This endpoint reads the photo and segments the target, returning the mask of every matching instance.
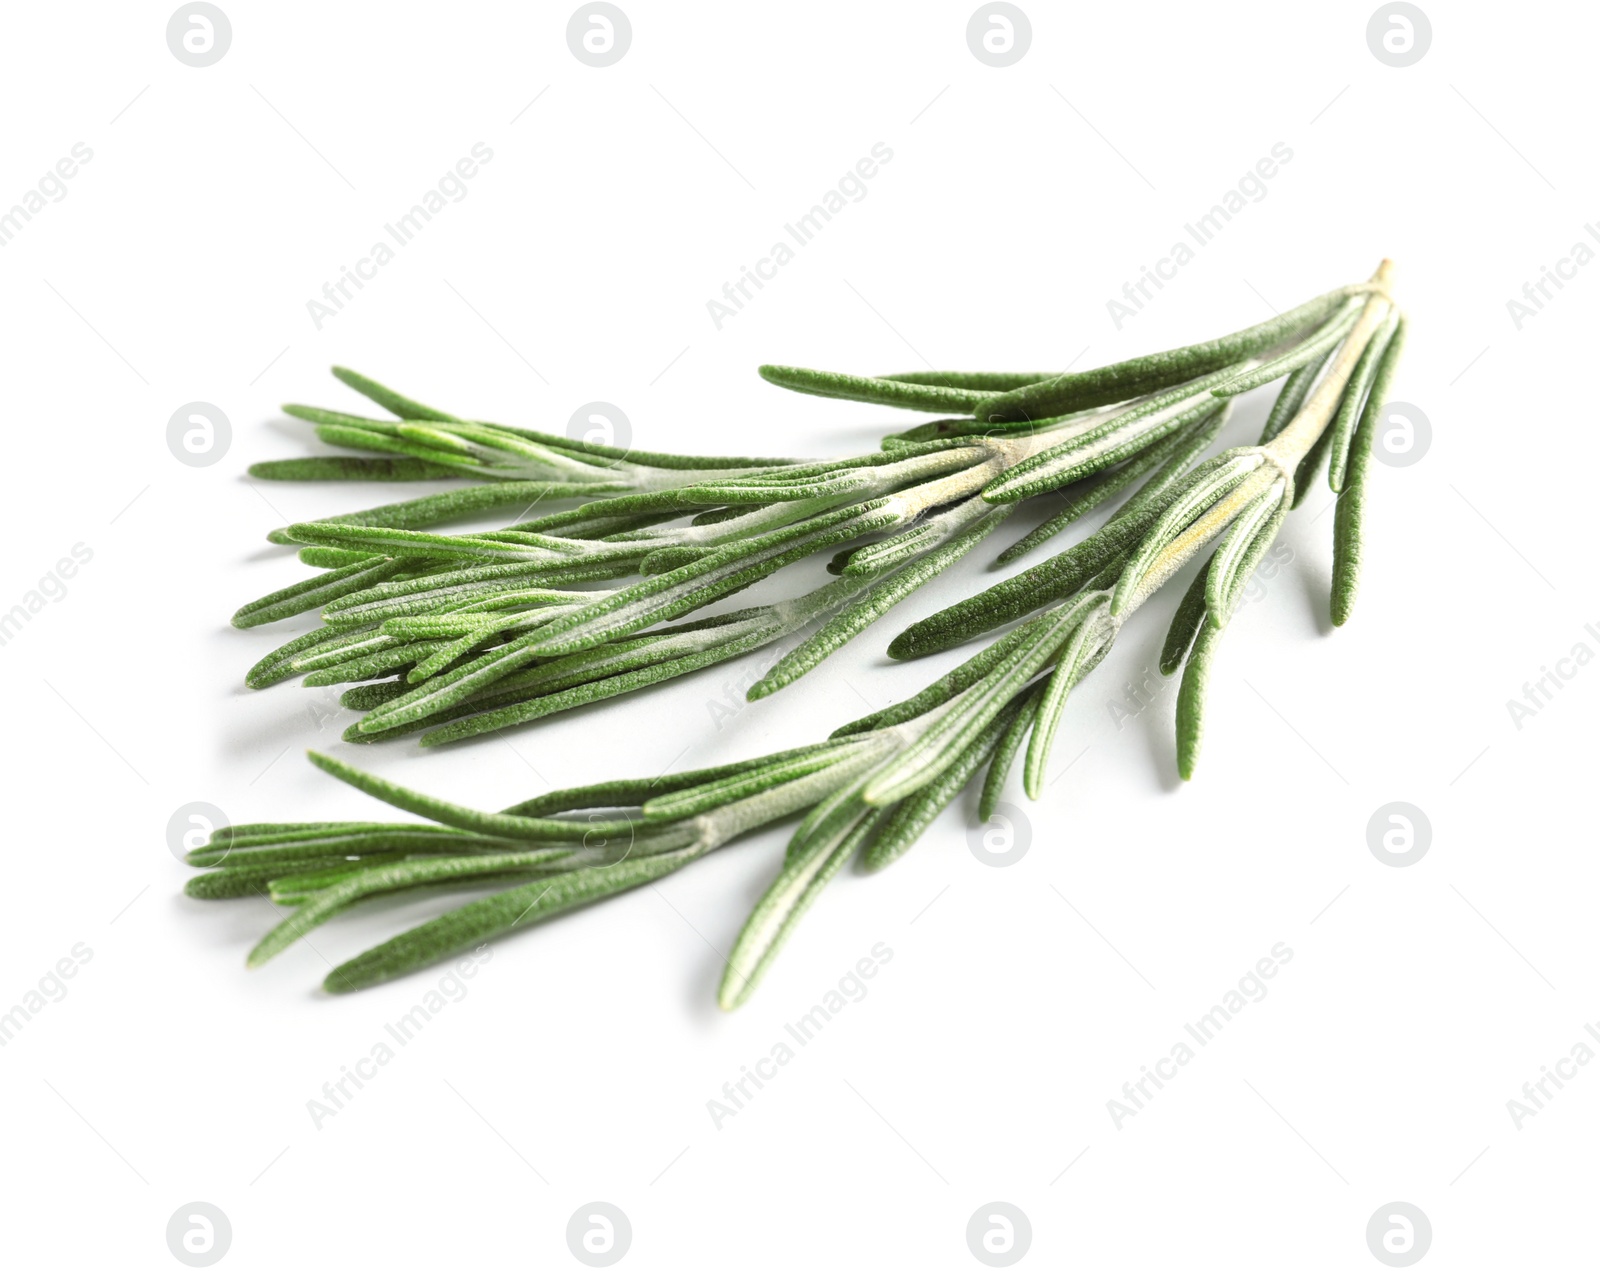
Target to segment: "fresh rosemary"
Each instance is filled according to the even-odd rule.
[[[1022,499],[1065,491],[1064,507],[1000,555],[1004,562],[1033,551],[1080,516],[1143,481],[1101,529],[1053,557],[904,629],[888,647],[894,658],[918,657],[1011,627],[911,699],[846,725],[817,745],[695,772],[552,792],[494,814],[408,791],[322,754],[319,768],[425,821],[261,824],[222,829],[189,859],[206,869],[187,889],[207,899],[262,892],[291,910],[250,955],[254,966],[365,897],[471,880],[504,886],[335,967],[324,983],[336,993],[377,984],[506,932],[662,877],[753,829],[799,814],[780,872],[740,932],[718,995],[725,1009],[743,1003],[820,889],[853,857],[874,870],[899,857],[983,769],[979,817],[989,817],[1019,756],[1025,791],[1037,799],[1070,691],[1108,653],[1129,616],[1206,549],[1211,552],[1178,604],[1160,656],[1163,674],[1182,672],[1177,709],[1178,769],[1188,779],[1200,753],[1206,680],[1218,643],[1252,573],[1324,463],[1335,494],[1332,618],[1342,625],[1356,598],[1370,448],[1405,335],[1386,260],[1367,283],[1335,290],[1266,323],[1211,341],[1064,376],[932,372],[876,378],[764,366],[767,380],[798,391],[949,415],[885,438],[881,452],[820,463],[637,454],[444,415],[345,370],[338,377],[397,417],[390,422],[295,406],[326,441],[382,455],[292,460],[252,470],[271,479],[466,477],[476,485],[275,532],[323,572],[241,609],[234,623],[246,627],[320,609],[323,626],[289,641],[250,670],[255,687],[303,673],[308,684],[355,683],[342,700],[364,714],[345,737],[368,742],[421,730],[424,746],[459,740],[628,692],[814,628],[749,690],[755,700],[804,675],[994,531]],[[679,622],[796,562],[832,550],[834,581],[789,600]],[[1284,379],[1258,443],[1202,458],[1222,427],[1232,397]],[[521,504],[524,511],[503,530],[451,535],[424,529],[459,515]],[[527,504],[559,497],[588,501],[529,520]]]

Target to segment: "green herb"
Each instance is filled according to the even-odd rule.
[[[345,370],[335,374],[383,406],[424,412],[417,418],[386,422],[312,407],[287,408],[316,424],[325,440],[377,449],[394,448],[458,470],[483,484],[274,531],[276,539],[304,545],[326,571],[240,608],[233,623],[249,628],[317,609],[337,635],[299,635],[252,667],[246,682],[259,688],[301,674],[308,685],[358,683],[400,673],[412,691],[350,698],[369,711],[345,736],[367,742],[418,732],[426,746],[525,723],[693,671],[780,639],[805,637],[757,687],[764,696],[810,670],[977,544],[1005,518],[1005,503],[1082,482],[1072,508],[1023,541],[1029,548],[1160,465],[1179,470],[1213,438],[1226,408],[1208,390],[1246,363],[1231,363],[1224,371],[1101,410],[1086,410],[1016,429],[958,430],[925,441],[893,436],[879,452],[820,462],[642,456],[521,429],[454,419]],[[852,585],[824,588],[711,624],[664,628],[826,549],[839,551],[832,568]],[[904,377],[875,379],[788,370],[777,379],[838,395],[923,401],[940,396]],[[515,521],[503,529],[447,535],[426,526],[516,503],[598,494],[578,507]],[[964,373],[967,406],[1025,376]],[[633,578],[617,588],[595,592],[583,584]],[[1031,472],[1026,489],[1007,489],[1006,478]]]
[[[569,484],[583,466],[623,477],[631,492],[483,534],[440,535],[379,519],[320,521],[288,532],[327,556],[325,574],[245,607],[241,626],[321,606],[326,626],[293,639],[251,669],[254,685],[306,672],[309,683],[365,680],[341,699],[366,715],[347,736],[365,741],[421,730],[424,744],[458,740],[657,683],[822,624],[794,645],[749,692],[761,699],[803,675],[989,536],[1023,499],[1067,489],[1065,506],[1002,557],[1032,550],[1073,520],[1142,479],[1143,483],[1102,528],[1059,554],[909,627],[889,647],[895,657],[917,657],[1012,626],[910,699],[840,727],[827,742],[699,771],[556,791],[490,814],[402,788],[326,756],[311,756],[328,773],[422,821],[257,824],[220,831],[189,860],[210,871],[189,881],[189,894],[209,899],[264,893],[290,910],[249,956],[255,966],[364,898],[471,883],[501,889],[428,921],[334,969],[324,984],[337,993],[383,982],[499,935],[658,879],[758,828],[799,816],[780,869],[738,936],[718,996],[725,1009],[745,1002],[820,891],[853,859],[874,870],[899,858],[983,770],[980,816],[991,814],[1019,757],[1026,793],[1039,797],[1072,689],[1108,654],[1129,616],[1203,553],[1209,553],[1178,604],[1159,659],[1164,675],[1183,671],[1177,706],[1178,770],[1191,778],[1200,753],[1209,670],[1248,580],[1325,454],[1337,499],[1332,615],[1344,623],[1356,592],[1370,451],[1405,335],[1384,263],[1368,284],[1341,289],[1234,336],[1057,378],[980,372],[865,377],[764,367],[768,379],[814,394],[973,415],[886,437],[881,453],[819,463],[633,462],[538,435],[458,422],[344,371],[340,377],[404,418],[402,427],[321,424],[421,463],[490,469],[543,464]],[[835,580],[802,596],[666,626],[819,552],[834,552]],[[1201,460],[1240,391],[1286,377],[1259,441]],[[596,578],[638,579],[601,592],[571,585]],[[1056,412],[1022,428],[1007,425],[1038,411]]]

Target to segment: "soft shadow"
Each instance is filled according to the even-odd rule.
[[[299,550],[295,545],[274,543],[264,540],[254,551],[243,557],[243,563],[250,564],[283,559],[288,555],[295,553]]]
[[[1331,635],[1335,629],[1331,617],[1330,598],[1331,592],[1331,571],[1325,575],[1322,570],[1302,563],[1303,558],[1297,553],[1294,572],[1297,583],[1304,597],[1312,620],[1319,635],[1324,636]]]
[[[1165,690],[1156,703],[1142,712],[1137,718],[1145,753],[1155,779],[1162,792],[1170,794],[1180,790],[1186,784],[1177,771],[1174,714],[1178,676],[1164,677]]]

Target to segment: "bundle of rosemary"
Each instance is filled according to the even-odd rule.
[[[366,714],[345,736],[365,742],[421,729],[428,745],[515,725],[713,664],[821,622],[749,691],[761,698],[802,676],[991,533],[1022,499],[1065,491],[1065,507],[1000,555],[1014,560],[1143,478],[1143,483],[1098,532],[1045,561],[907,628],[888,647],[894,658],[918,657],[1017,624],[911,699],[841,727],[824,743],[697,772],[553,792],[492,814],[407,791],[321,754],[311,760],[332,775],[429,822],[247,824],[219,831],[190,861],[211,871],[189,881],[190,895],[216,898],[262,892],[292,909],[250,955],[255,966],[363,897],[472,880],[505,888],[416,927],[332,970],[324,985],[341,992],[376,984],[538,920],[660,878],[757,827],[802,813],[778,876],[750,916],[729,959],[718,1000],[728,1009],[744,1001],[819,890],[853,857],[876,870],[900,855],[983,768],[979,817],[989,817],[1020,754],[1026,792],[1037,798],[1070,689],[1107,654],[1128,617],[1209,545],[1216,545],[1178,605],[1160,659],[1164,674],[1182,670],[1177,715],[1179,770],[1191,777],[1200,748],[1206,671],[1249,577],[1325,461],[1336,502],[1332,615],[1342,625],[1355,599],[1368,457],[1405,332],[1385,261],[1367,283],[1341,288],[1260,325],[1210,341],[1072,374],[930,373],[868,377],[765,366],[766,379],[797,391],[940,413],[948,417],[886,437],[881,452],[822,463],[636,454],[441,414],[346,371],[339,377],[398,417],[385,422],[295,406],[325,440],[385,456],[294,460],[252,470],[264,477],[404,479],[458,472],[479,485],[274,532],[324,573],[245,607],[234,622],[249,626],[320,608],[324,626],[288,642],[250,672],[256,686],[306,671],[308,684],[363,681],[344,700]],[[836,580],[803,596],[687,622],[675,622],[805,558],[830,549]],[[1236,395],[1284,379],[1259,441],[1203,459]],[[590,497],[577,507],[484,533],[449,535],[419,529],[459,514],[553,497]],[[584,590],[575,584],[632,578],[616,589]]]

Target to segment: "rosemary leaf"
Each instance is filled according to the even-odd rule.
[[[1206,508],[1243,483],[1262,463],[1261,455],[1248,450],[1241,452],[1228,452],[1199,467],[1167,506],[1133,554],[1117,585],[1111,604],[1112,615],[1118,614],[1127,606],[1129,598],[1159,554]]]
[[[693,563],[626,588],[555,621],[538,633],[534,648],[546,655],[573,652],[681,615],[733,594],[799,559],[834,545],[892,526],[894,514],[881,499],[823,514],[752,541],[720,548]]]
[[[475,947],[484,941],[615,894],[658,880],[705,854],[706,847],[692,846],[677,851],[630,859],[608,867],[580,870],[551,879],[539,879],[468,904],[414,928],[334,968],[323,982],[327,991],[340,994],[376,985]]]
[[[1186,471],[1196,457],[1211,445],[1227,420],[1226,410],[1212,412],[1190,428],[1141,451],[1113,470],[1098,477],[1089,488],[1069,498],[1060,511],[1003,552],[997,558],[1000,563],[1009,563],[1040,545],[1095,508],[1159,466],[1167,465],[1178,471]]]
[[[1266,519],[1255,531],[1241,558],[1235,566],[1225,591],[1220,597],[1223,613],[1230,617],[1237,608],[1251,577],[1275,539],[1292,506],[1292,498],[1287,492],[1282,494]]]
[[[406,789],[319,752],[307,751],[308,757],[313,764],[338,779],[382,801],[446,825],[486,835],[523,841],[546,840],[553,844],[582,839],[587,834],[596,831],[595,824],[586,822],[564,822],[551,819],[482,812]],[[611,832],[623,833],[632,828],[632,821],[625,821],[604,827]]]
[[[269,895],[269,883],[316,873],[348,863],[343,857],[321,857],[302,860],[289,872],[282,863],[261,864],[246,868],[218,869],[190,877],[184,887],[185,894],[195,899],[216,900],[258,895],[265,897]]]
[[[230,620],[236,628],[248,628],[272,622],[317,608],[332,601],[362,590],[390,577],[402,568],[402,561],[380,557],[376,559],[367,559],[322,573],[265,596],[240,608]]]
[[[1008,775],[1016,757],[1036,720],[1044,685],[1036,684],[1018,699],[1018,708],[994,749],[981,791],[978,809],[979,824],[989,822],[1001,800]]]
[[[1396,327],[1381,359],[1350,447],[1350,456],[1343,487],[1338,497],[1335,510],[1333,576],[1331,614],[1334,626],[1342,626],[1349,618],[1357,593],[1363,548],[1362,523],[1371,452],[1405,337],[1405,321],[1403,317]]]
[[[454,857],[380,864],[353,872],[348,878],[308,898],[258,942],[247,957],[247,966],[257,968],[345,908],[369,896],[436,883],[502,876],[530,867],[541,867],[570,852],[560,850],[524,852],[477,858]]]
[[[474,485],[349,513],[327,517],[317,524],[371,526],[395,529],[419,529],[508,507],[527,509],[547,499],[555,500],[580,497],[598,500],[613,491],[627,491],[630,487],[621,483],[573,485],[569,483],[544,481],[503,481]],[[270,541],[287,543],[299,541],[290,536],[289,526],[269,534]]]
[[[969,413],[989,395],[981,389],[953,388],[937,384],[923,384],[900,379],[868,377],[779,365],[762,365],[759,374],[770,383],[801,393],[939,413],[959,412]]]
[[[783,657],[747,691],[747,699],[754,701],[774,693],[809,672],[884,615],[888,611],[972,549],[999,525],[1011,511],[1009,506],[994,509],[940,547],[873,584],[870,590]]]
[[[786,861],[781,872],[754,907],[730,952],[718,992],[718,1005],[724,1010],[733,1010],[744,1003],[757,986],[797,924],[824,887],[855,854],[877,826],[888,814],[886,810],[868,809],[859,804],[859,796],[852,789],[846,801],[850,814],[842,828],[830,835],[814,837],[803,852]]]
[[[831,735],[836,738],[893,726],[918,717],[947,702],[981,680],[996,666],[1022,644],[1034,638],[1046,615],[1038,615],[1009,632],[910,698],[841,726]]]
[[[762,646],[774,637],[771,631],[757,631],[708,649],[557,692],[534,697],[522,704],[508,704],[452,722],[423,734],[418,743],[425,747],[442,745],[628,693],[720,663]]]
[[[369,626],[341,630],[323,626],[295,637],[266,655],[250,668],[245,677],[246,686],[257,689],[266,687],[298,674],[295,660],[309,651],[341,641],[359,640],[373,633],[375,629]]]
[[[1149,355],[1084,372],[1067,374],[984,400],[972,408],[976,418],[995,421],[1044,418],[1095,405],[1100,405],[1155,391],[1220,368],[1264,350],[1296,332],[1319,323],[1369,287],[1342,287],[1267,321],[1220,338]]]
[[[887,814],[880,828],[874,828],[863,856],[863,865],[869,871],[876,872],[899,858],[916,842],[944,808],[955,799],[1012,728],[1023,711],[1024,703],[1034,700],[1029,693],[1015,698],[976,736],[968,743],[940,775],[899,803],[882,810]]]
[[[1205,603],[1212,622],[1220,627],[1231,613],[1230,596],[1234,595],[1246,562],[1252,570],[1256,562],[1250,559],[1251,549],[1263,527],[1281,510],[1286,512],[1283,483],[1279,482],[1257,498],[1244,509],[1221,539],[1213,555],[1207,574]]]
[[[439,825],[394,824],[354,825],[295,835],[267,835],[210,845],[190,851],[185,860],[196,867],[251,868],[262,865],[281,865],[336,855],[343,858],[430,851],[465,852],[504,850],[518,846],[513,840],[453,832]]]
[[[404,419],[452,421],[455,417],[418,403],[351,369],[334,365],[331,373],[340,381],[398,417]]]
[[[1233,397],[1277,379],[1296,369],[1318,360],[1333,349],[1355,325],[1363,306],[1362,298],[1357,297],[1320,329],[1315,336],[1255,369],[1244,372],[1211,390],[1217,397]]]
[[[1215,558],[1215,552],[1195,575],[1175,611],[1164,642],[1159,662],[1161,675],[1170,676],[1182,666],[1201,624],[1206,618],[1207,579]]]
[[[835,743],[773,759],[760,766],[658,796],[645,803],[642,810],[646,819],[669,820],[695,816],[717,807],[749,797],[776,786],[854,761],[856,767],[877,755],[878,749],[871,741],[864,739]]]
[[[304,677],[302,683],[307,687],[323,687],[378,678],[395,671],[406,672],[431,655],[450,646],[453,642],[444,640],[390,641],[388,646],[321,666]]]
[[[1096,605],[1103,604],[1103,597],[1094,594],[1073,600],[1045,613],[1025,630],[1030,634],[980,680],[950,702],[928,728],[878,773],[863,793],[867,802],[879,806],[904,798],[935,778],[994,718],[1065,645]]]
[[[647,779],[617,780],[552,791],[504,809],[505,814],[538,817],[556,813],[595,808],[640,808],[650,798],[696,787],[815,753],[837,751],[836,743],[824,741],[765,756],[702,769],[662,774]]]
[[[1159,394],[1089,430],[1020,462],[985,487],[984,497],[992,502],[1006,502],[1043,493],[1108,468],[1160,439],[1211,418],[1219,405],[1211,395],[1234,368],[1230,367],[1186,382]]]
[[[1176,714],[1177,761],[1180,775],[1184,780],[1192,779],[1202,739],[1202,720],[1206,685],[1215,646],[1224,628],[1203,620],[1186,662],[1180,684]]]
[[[912,384],[978,391],[985,393],[1002,393],[1053,378],[1053,373],[1034,372],[1024,373],[990,372],[916,371],[890,374],[878,378]]]
[[[1385,325],[1368,344],[1350,378],[1333,424],[1327,431],[1329,454],[1328,480],[1330,487],[1336,494],[1343,489],[1347,467],[1350,441],[1379,364],[1399,322],[1399,312],[1394,310]]]
[[[369,458],[353,456],[309,456],[283,460],[257,462],[248,467],[248,475],[256,479],[287,481],[392,481],[397,482],[453,478],[460,475],[452,469],[420,459],[396,458]]]
[[[1034,724],[1024,764],[1024,788],[1030,799],[1038,799],[1043,792],[1048,761],[1069,691],[1081,676],[1088,661],[1113,635],[1104,608],[1096,607],[1088,610],[1062,652],[1038,702]],[[1098,597],[1098,605],[1105,605],[1105,597]]]

